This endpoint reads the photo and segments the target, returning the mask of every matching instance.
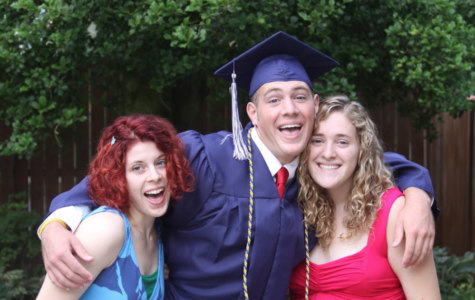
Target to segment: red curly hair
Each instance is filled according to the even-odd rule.
[[[128,150],[139,141],[143,142],[150,141],[155,143],[158,149],[166,155],[166,174],[171,198],[180,199],[183,193],[192,191],[193,181],[193,175],[184,151],[183,143],[178,137],[174,128],[168,120],[151,115],[144,115],[134,114],[117,118],[113,124],[104,129],[97,148],[97,154],[90,165],[89,170],[89,195],[94,202],[100,206],[104,205],[115,208],[125,213],[130,209],[129,194],[126,185],[125,169],[126,157]],[[111,145],[114,136],[115,142]]]

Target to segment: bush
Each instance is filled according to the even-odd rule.
[[[69,138],[63,130],[86,119],[84,108],[89,100],[105,102],[110,108],[137,112],[137,110],[170,117],[180,130],[202,128],[201,102],[206,101],[208,123],[229,124],[220,114],[212,114],[212,107],[220,112],[229,101],[228,85],[210,76],[211,72],[278,30],[283,30],[338,60],[342,65],[318,80],[314,86],[320,95],[347,94],[353,99],[358,97],[374,104],[397,103],[397,109],[406,117],[410,117],[417,128],[435,130],[433,122],[438,113],[449,112],[453,117],[475,108],[475,103],[464,100],[475,91],[475,43],[468,41],[475,40],[475,2],[467,0],[390,0],[384,1],[352,0],[279,0],[257,1],[242,0],[94,1],[84,0],[62,1],[2,0],[0,5],[0,119],[12,132],[0,141],[0,155],[21,155],[30,158],[39,151],[38,146],[47,142],[53,133],[58,140]],[[91,87],[101,92],[105,99],[99,100],[86,92]],[[241,100],[247,101],[246,93],[240,92]]]
[[[449,248],[442,248],[434,247],[434,256],[442,298],[443,300],[475,300],[475,288],[474,284],[475,264],[474,253],[470,252],[466,252],[464,256],[459,257],[453,254],[449,255]]]
[[[43,269],[42,264],[34,263],[40,261],[41,244],[35,232],[42,219],[38,214],[27,210],[27,205],[18,199],[24,198],[24,193],[11,196],[8,202],[0,205],[0,227],[2,231],[0,238],[0,300],[26,300],[35,298],[41,285],[43,278]]]
[[[37,213],[27,211],[27,205],[23,202],[16,202],[12,200],[13,196],[7,203],[0,205],[0,228],[2,228],[2,233],[0,236],[0,267],[3,266],[5,270],[22,269],[27,270],[30,266],[31,260],[38,259],[41,251],[41,246],[35,232],[42,219]]]
[[[13,270],[5,272],[0,268],[0,300],[24,300],[35,299],[38,293],[40,288],[43,281],[44,276],[32,276],[28,278],[23,270]]]

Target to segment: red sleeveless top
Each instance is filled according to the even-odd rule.
[[[393,300],[406,299],[400,282],[389,263],[387,255],[388,250],[387,246],[386,229],[390,209],[397,198],[403,195],[398,188],[391,188],[382,195],[382,206],[378,212],[377,217],[368,239],[368,244],[360,251],[352,255],[327,263],[319,265],[310,262],[309,300],[333,300],[348,299],[352,300],[375,299],[389,299]],[[289,286],[292,299],[297,300],[305,299],[305,259],[299,265],[294,268]]]

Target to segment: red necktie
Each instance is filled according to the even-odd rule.
[[[285,191],[285,187],[289,174],[288,170],[284,167],[280,167],[282,168],[277,172],[276,177],[276,185],[279,195],[281,201]]]

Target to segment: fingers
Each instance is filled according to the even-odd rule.
[[[432,251],[433,246],[435,237],[435,224],[431,216],[427,219],[430,219],[427,227],[421,227],[412,234],[406,239],[410,240],[411,235],[415,245],[414,248],[414,253],[410,259],[406,262],[408,266],[414,267],[420,264]],[[403,262],[404,265],[404,259]]]
[[[432,253],[435,237],[435,223],[431,214],[429,218],[430,219],[429,224],[429,226],[425,235],[423,235],[424,242],[422,252],[418,260],[414,262],[414,266],[418,265],[419,264],[425,260],[427,256],[428,256]]]
[[[410,266],[415,266],[422,262],[432,250],[433,242],[435,234],[435,226],[430,208],[427,204],[430,203],[430,198],[426,193],[421,190],[412,188],[405,189],[406,199],[405,204],[398,216],[396,226],[396,233],[393,245],[394,248],[401,244],[405,244],[402,265],[404,269]],[[399,232],[404,229],[404,233]]]
[[[56,286],[67,291],[70,291],[70,288],[66,286],[61,284],[54,275],[54,273],[52,272],[47,272],[47,275],[55,286]]]
[[[403,267],[415,266],[416,262],[419,260],[423,253],[424,237],[420,237],[422,236],[416,234],[412,234],[411,236],[406,239],[408,240],[412,240],[411,246],[412,247],[408,249],[409,242],[406,243],[406,252],[409,252],[408,253],[407,258],[405,261],[403,257]],[[406,257],[406,253],[405,253],[404,257]]]
[[[55,285],[61,288],[69,290],[70,289],[74,289],[83,288],[85,284],[92,280],[92,276],[77,260],[72,254],[70,250],[66,251],[62,251],[60,250],[54,254],[54,256],[50,257],[48,263],[45,262],[46,269],[51,280]]]
[[[55,226],[51,223],[43,230],[42,239],[42,249],[45,268],[52,283],[62,289],[70,290],[71,289],[83,288],[85,283],[91,282],[92,276],[77,260],[73,255],[73,252],[79,251],[82,257],[88,261],[92,260],[80,243],[69,231],[60,226]]]
[[[53,284],[60,288],[67,290],[74,289],[84,288],[84,284],[89,281],[83,279],[79,276],[75,275],[66,265],[58,262],[54,268],[47,269],[49,276]]]
[[[406,268],[411,265],[408,263],[411,262],[413,259],[413,257],[416,245],[416,242],[412,235],[408,235],[406,232],[405,246],[404,257],[403,255],[402,266],[404,268]]]
[[[414,267],[421,263],[432,251],[434,240],[435,235],[433,231],[424,229],[419,229],[418,231],[409,233],[410,232],[406,232],[406,238],[405,242],[406,244],[402,264],[403,267],[406,268],[410,266]]]
[[[416,266],[423,262],[432,251],[433,247],[434,239],[435,235],[431,233],[429,233],[421,239],[423,240],[422,244],[422,247],[421,252],[418,258],[413,260],[415,261],[411,264],[411,266],[415,267]]]
[[[90,256],[85,249],[81,243],[80,243],[75,237],[71,239],[71,242],[72,252],[78,256],[78,257],[84,261],[89,262],[93,261],[93,257]]]
[[[45,251],[42,245],[42,252],[43,260],[45,264],[45,268],[48,276],[53,283],[54,284],[58,287],[65,290],[69,291],[70,289],[70,288],[64,285],[62,285],[56,277],[54,273],[55,273],[54,268],[52,268],[49,261],[46,257]]]

